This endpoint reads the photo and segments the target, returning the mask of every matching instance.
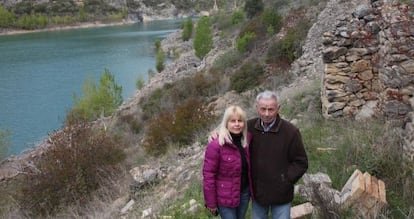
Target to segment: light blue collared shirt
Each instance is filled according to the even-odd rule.
[[[276,121],[276,117],[273,122],[268,126],[266,127],[261,119],[261,125],[264,131],[264,132],[268,132],[274,125]]]

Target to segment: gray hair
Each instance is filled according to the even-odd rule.
[[[264,91],[258,94],[256,98],[256,102],[258,102],[262,99],[275,99],[277,103],[278,99],[278,97],[276,93],[277,92],[267,90],[265,91]]]

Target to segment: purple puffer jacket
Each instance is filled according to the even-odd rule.
[[[239,150],[235,144],[231,143],[227,143],[223,146],[219,146],[218,139],[213,139],[207,146],[205,153],[203,169],[203,190],[206,207],[211,208],[216,208],[218,205],[228,207],[237,207],[240,202],[241,173],[242,163],[241,156]],[[250,172],[250,167],[249,148],[247,145],[244,151],[245,151],[249,171],[248,172],[249,180],[251,183]],[[251,138],[248,134],[248,141],[249,143]]]

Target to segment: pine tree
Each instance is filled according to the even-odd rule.
[[[202,59],[213,47],[213,39],[212,32],[210,26],[210,21],[209,17],[203,16],[198,20],[197,25],[196,32],[195,30],[194,47],[196,56]]]

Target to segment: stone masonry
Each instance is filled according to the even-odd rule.
[[[414,28],[413,6],[384,0],[362,1],[349,17],[339,17],[334,31],[323,33],[324,50],[322,56],[325,67],[321,91],[322,109],[324,118],[352,117],[358,120],[362,120],[374,117],[379,118],[385,118],[389,121],[399,121],[400,126],[404,129],[404,152],[409,158],[414,159],[413,113],[414,103]]]
[[[414,93],[414,23],[409,12],[404,13],[404,11],[413,9],[403,9],[408,6],[395,5],[390,3],[375,1],[371,5],[361,4],[352,14],[352,18],[340,18],[336,25],[336,30],[332,32],[327,32],[323,34],[325,48],[323,52],[323,60],[325,64],[325,75],[323,81],[323,108],[325,117],[330,118],[345,116],[350,116],[360,119],[368,118],[374,116],[385,116],[391,118],[400,118],[406,116],[412,109],[409,102]]]

